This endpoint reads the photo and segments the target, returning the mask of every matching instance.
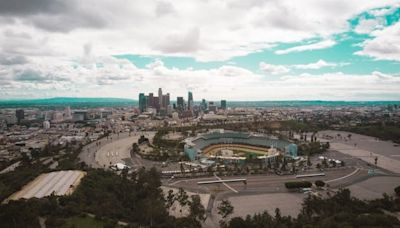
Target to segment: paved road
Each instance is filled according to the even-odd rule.
[[[21,161],[17,161],[19,162],[14,163],[11,165],[0,171],[0,174],[2,174],[10,172],[15,170],[21,163]]]
[[[144,135],[150,139],[150,142],[153,138],[156,132],[135,132],[130,134],[128,133],[115,134],[110,136],[94,142],[86,146],[82,150],[82,152],[79,156],[80,160],[83,161],[90,166],[96,168],[108,168],[110,164],[121,163],[131,163],[127,165],[139,166],[143,165],[142,164],[137,154],[133,159],[130,155],[130,150],[133,143],[138,141],[141,135]]]
[[[325,171],[326,176],[296,179],[295,175],[285,175],[281,176],[275,175],[258,175],[219,177],[223,179],[237,179],[243,178],[248,180],[246,185],[241,182],[232,183],[228,183],[229,187],[227,187],[222,184],[218,184],[198,185],[197,182],[211,180],[218,180],[218,177],[211,177],[184,179],[173,181],[167,181],[163,183],[166,185],[177,187],[181,187],[195,191],[207,192],[222,193],[233,195],[241,194],[244,195],[249,194],[270,193],[287,192],[287,190],[284,186],[284,182],[291,181],[307,180],[313,182],[316,180],[322,180],[326,181],[339,179],[330,183],[331,187],[341,186],[349,181],[354,181],[354,176],[358,178],[367,175],[367,170],[360,170],[354,173],[355,168],[348,167],[346,168],[337,168],[339,169]],[[337,179],[346,176],[347,178]],[[232,188],[236,191],[233,191],[229,188]]]

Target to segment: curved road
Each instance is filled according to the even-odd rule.
[[[156,132],[152,132],[138,132],[126,133],[114,134],[112,135],[93,142],[85,146],[79,156],[79,159],[84,162],[89,166],[95,168],[108,168],[110,164],[121,163],[126,164],[128,160],[136,166],[141,166],[140,159],[136,158],[131,159],[130,152],[133,143],[137,142],[141,135],[143,135],[148,138],[149,138],[151,142]],[[131,163],[126,165],[132,165]]]

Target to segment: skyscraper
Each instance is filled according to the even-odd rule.
[[[139,93],[139,108],[140,112],[143,112],[148,111],[148,108],[152,108],[152,110],[156,110],[158,115],[159,114],[164,115],[167,113],[168,108],[170,104],[170,94],[168,93],[164,95],[162,93],[162,88],[159,88],[158,92],[158,96],[154,96],[153,92],[148,94],[150,95],[147,96],[143,93]]]
[[[162,104],[161,108],[164,109],[165,109],[169,106],[167,105],[170,105],[170,95],[168,92],[166,95],[162,95]]]
[[[184,101],[183,97],[177,97],[177,108],[178,110],[183,111],[184,109]]]
[[[193,96],[192,92],[189,91],[188,94],[188,110],[192,110],[193,106]]]
[[[201,108],[202,112],[203,111],[207,110],[207,104],[205,99],[202,99]]]
[[[217,111],[217,106],[213,104],[215,103],[212,101],[210,101],[208,105],[208,110],[213,112],[216,113]]]
[[[139,108],[140,112],[144,112],[145,111],[147,107],[146,108],[147,104],[146,97],[144,94],[145,93],[139,93]]]
[[[17,111],[16,109],[16,113],[17,123],[19,124],[22,122],[20,121],[24,119],[24,110],[22,109],[18,109]]]
[[[226,110],[227,106],[226,100],[221,100],[221,109]]]
[[[154,108],[158,105],[155,104],[155,99],[153,93],[149,93],[149,95],[147,97],[148,101],[147,102],[147,107]]]
[[[158,98],[159,104],[158,102],[159,108],[163,108],[163,99],[162,90],[163,89],[159,88],[158,92],[158,96],[159,100]]]

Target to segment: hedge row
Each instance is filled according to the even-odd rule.
[[[285,187],[289,189],[298,188],[310,188],[312,185],[312,183],[308,181],[294,181],[290,182],[287,182],[285,183]]]

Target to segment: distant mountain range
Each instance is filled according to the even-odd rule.
[[[111,98],[88,98],[66,97],[56,97],[56,98],[16,100],[0,100],[0,108],[38,107],[55,107],[70,106],[73,108],[84,108],[107,107],[130,107],[138,105],[138,101],[133,99]],[[228,107],[307,107],[324,106],[328,107],[351,106],[375,106],[400,105],[400,101],[323,101],[317,100],[303,101],[292,101],[228,101],[227,103]],[[195,101],[195,104],[200,104],[200,101]],[[214,102],[218,105],[219,105],[219,102]]]
[[[129,106],[137,106],[138,102],[136,100],[117,98],[87,98],[65,97],[57,97],[55,98],[36,99],[16,100],[0,100],[0,107],[32,107],[47,106],[51,107],[70,106],[74,108],[85,107],[106,107]]]

